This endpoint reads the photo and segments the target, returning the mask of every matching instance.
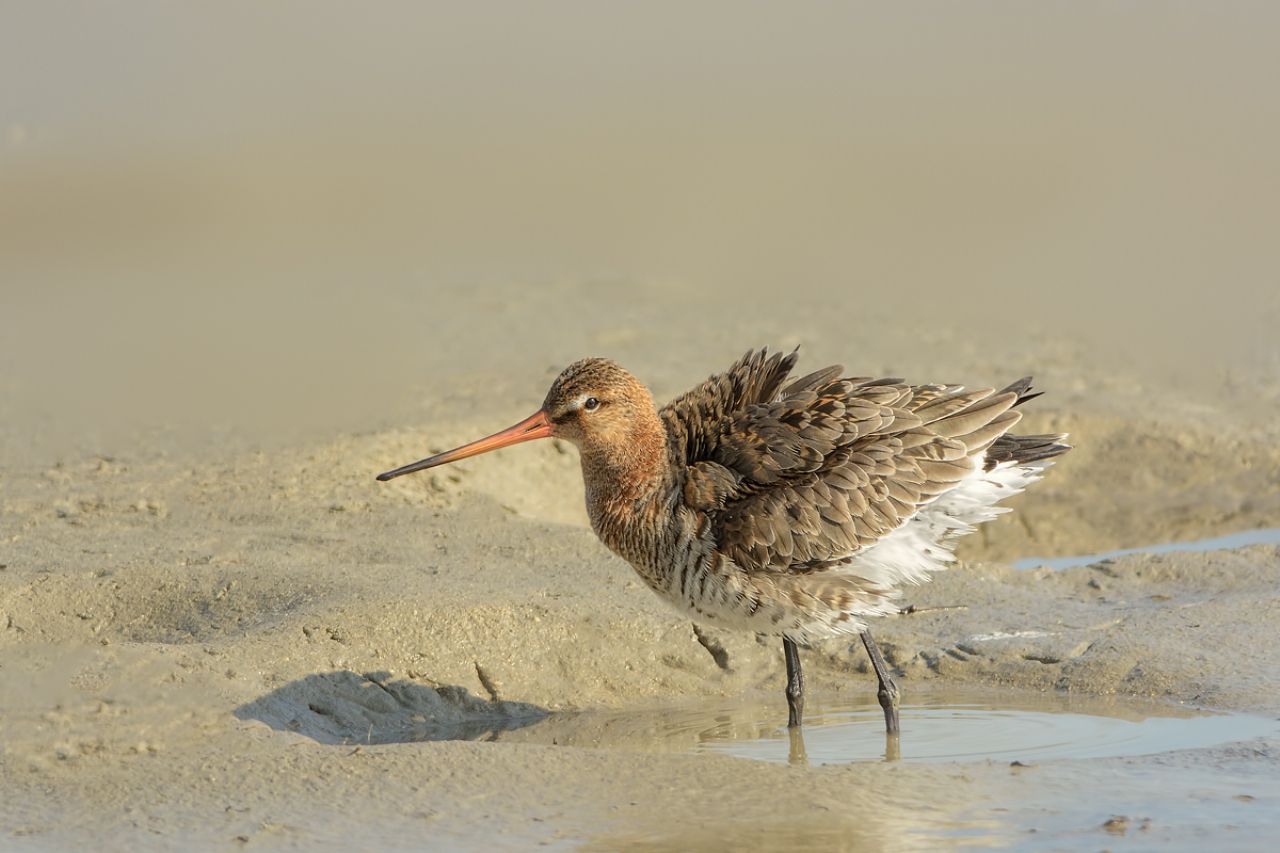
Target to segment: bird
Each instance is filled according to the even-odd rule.
[[[518,443],[555,436],[578,447],[590,524],[604,545],[628,562],[657,595],[700,624],[782,637],[789,728],[796,732],[803,722],[804,680],[798,649],[822,640],[858,635],[870,659],[889,737],[900,732],[900,692],[868,627],[869,619],[898,613],[902,588],[921,583],[954,561],[954,540],[1009,509],[996,505],[1039,479],[1055,458],[1070,449],[1066,434],[1013,435],[1022,404],[1035,397],[1029,376],[998,390],[949,384],[909,384],[898,378],[847,377],[837,364],[791,379],[800,354],[749,350],[729,368],[658,408],[646,385],[611,359],[587,358],[570,364],[555,379],[538,411],[498,433],[378,475],[382,482]]]

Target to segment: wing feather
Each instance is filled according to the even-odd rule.
[[[1039,436],[1025,440],[1006,435],[1020,417],[1013,407],[1033,396],[1028,378],[998,392],[949,384],[909,385],[898,379],[842,378],[840,365],[827,366],[787,383],[798,355],[750,350],[724,373],[712,377],[661,409],[674,467],[685,472],[683,495],[686,505],[705,515],[718,552],[749,572],[804,575],[842,564],[895,530],[983,465],[988,449],[1002,458],[1038,458],[1063,452],[1057,436]]]
[[[841,564],[907,522],[921,509],[981,466],[983,452],[1016,422],[1016,392],[962,391],[952,386],[920,386],[919,398],[915,387],[885,380],[861,382],[835,378],[830,370],[814,373],[771,402],[757,403],[726,419],[719,441],[710,451],[711,461],[736,476],[733,486],[720,496],[719,507],[710,511],[711,527],[719,551],[749,572],[808,573]]]

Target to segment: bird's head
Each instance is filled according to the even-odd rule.
[[[377,479],[383,481],[529,440],[550,437],[561,438],[575,444],[584,455],[627,455],[634,452],[633,444],[644,434],[651,435],[653,423],[659,424],[649,390],[626,370],[607,358],[587,358],[571,364],[554,380],[541,408],[529,417],[507,429],[476,441],[379,475]]]
[[[631,374],[613,361],[601,358],[590,358],[576,362],[565,369],[552,384],[541,409],[551,423],[552,435],[570,441],[585,452],[629,441],[635,421],[652,415],[655,409],[649,390]]]

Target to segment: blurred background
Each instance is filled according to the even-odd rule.
[[[1182,406],[1272,421],[1279,395],[1280,251],[1280,7],[1272,3],[604,3],[474,4],[293,2],[212,4],[39,2],[0,6],[0,447],[10,465],[32,469],[71,454],[271,446],[473,413],[503,427],[537,404],[554,369],[585,354],[617,357],[666,396],[724,366],[749,346],[806,346],[811,361],[842,361],[856,374],[891,372],[913,379],[1003,382],[1032,371],[1057,392],[1054,405],[1109,405],[1119,412]]]

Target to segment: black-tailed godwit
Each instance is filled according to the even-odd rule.
[[[658,409],[646,387],[614,361],[594,357],[571,364],[554,381],[541,408],[520,423],[488,437],[377,476],[382,481],[528,440],[555,436],[578,446],[590,520],[600,540],[629,563],[656,593],[698,622],[783,637],[790,727],[801,725],[804,685],[797,645],[858,633],[873,663],[889,734],[897,734],[899,693],[865,620],[899,612],[895,599],[903,585],[918,584],[953,560],[953,539],[1006,510],[995,505],[1040,478],[1051,459],[1068,450],[1063,435],[1014,436],[1008,433],[1021,417],[1015,407],[1036,395],[1025,378],[1000,391],[936,384],[911,386],[897,379],[842,378],[842,366],[828,367],[787,383],[798,354],[748,353],[732,367]]]

